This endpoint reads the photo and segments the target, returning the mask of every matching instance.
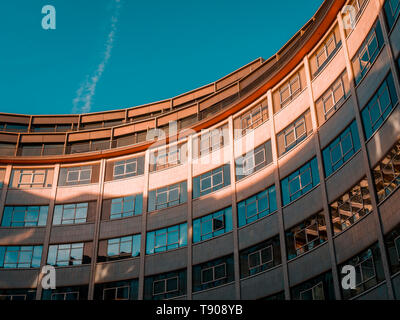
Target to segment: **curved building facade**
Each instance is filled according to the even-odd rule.
[[[171,99],[141,106],[105,112],[74,115],[38,115],[0,114],[0,299],[106,299],[400,299],[400,85],[399,81],[400,43],[399,0],[326,0],[308,23],[278,52],[267,60],[260,58],[215,82]],[[56,289],[43,289],[41,269],[50,264],[56,269]],[[352,265],[357,275],[355,289],[342,289],[342,267]]]

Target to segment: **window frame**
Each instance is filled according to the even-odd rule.
[[[137,175],[138,171],[138,158],[132,158],[134,159],[129,159],[125,160],[117,161],[113,164],[113,179],[117,179],[125,177],[127,175],[131,175],[129,174],[136,175]],[[127,166],[129,165],[133,165],[134,164],[135,169],[136,170],[127,172]],[[123,167],[123,173],[121,174],[116,174],[116,168],[118,167]]]
[[[248,257],[248,265],[249,273],[251,274],[253,269],[259,268],[266,264],[271,263],[273,263],[274,259],[274,252],[273,245],[271,244],[263,248],[259,249],[256,251],[249,253],[247,259]],[[269,249],[271,253],[271,260],[267,261],[264,262],[262,258],[262,252]],[[252,266],[251,267],[250,258],[255,255],[257,254],[260,262],[258,265]]]
[[[209,284],[217,281],[222,280],[227,278],[227,266],[226,262],[225,262],[209,267],[207,267],[203,269],[201,269],[201,285]],[[215,271],[217,267],[221,267],[222,265],[224,268],[224,276],[220,278],[216,279],[216,273]],[[208,281],[204,281],[204,275],[203,277],[204,272],[211,270],[212,268],[212,271],[213,279]]]
[[[324,300],[325,298],[324,285],[323,281],[318,282],[316,285],[315,285],[308,289],[301,291],[300,292],[300,300],[304,301],[305,300],[307,299],[302,299],[303,294],[310,291],[311,290],[313,301],[317,299],[314,299],[315,295],[314,293],[314,289],[320,286],[321,284],[322,288],[322,291],[324,295]]]
[[[175,276],[167,278],[163,279],[155,280],[153,282],[152,297],[157,296],[167,294],[175,292],[179,292],[179,276]],[[160,282],[164,282],[164,291],[159,293],[155,293],[154,287],[155,289],[155,284]],[[176,289],[168,291],[167,282],[170,280],[175,280],[176,278]]]
[[[92,167],[70,167],[72,168],[67,168],[66,180],[66,184],[72,183],[85,184],[89,184],[91,183],[92,173]],[[76,180],[70,180],[69,178],[71,173],[75,173],[78,172],[78,176]],[[89,172],[89,178],[81,180],[81,176],[83,172]]]

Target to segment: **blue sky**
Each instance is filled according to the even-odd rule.
[[[267,58],[274,54],[312,16],[323,0],[301,1],[296,0],[278,1],[254,0],[210,0],[194,1],[190,0],[152,1],[120,0],[22,0],[5,1],[1,0],[0,5],[1,18],[0,23],[0,112],[31,114],[64,114],[102,111],[129,107],[169,98],[212,82],[259,57]],[[42,7],[48,4],[56,8],[56,30],[42,30]]]

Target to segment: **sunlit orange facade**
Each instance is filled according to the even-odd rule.
[[[400,24],[399,19],[400,1],[392,0],[326,0],[305,26],[280,50],[268,60],[260,58],[208,85],[165,101],[113,111],[74,115],[38,115],[0,114],[0,299],[113,300],[190,299],[293,299],[400,299],[400,117],[399,102]],[[50,264],[56,269],[56,289],[43,289],[41,268]],[[342,287],[344,265],[353,266],[357,276],[355,290]]]

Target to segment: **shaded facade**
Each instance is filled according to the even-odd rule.
[[[148,105],[101,113],[61,116],[30,116],[0,113],[0,299],[262,299],[400,299],[400,112],[399,108],[400,22],[400,0],[330,1],[326,0],[308,23],[275,55],[267,60],[258,59],[214,83],[170,99]],[[42,290],[40,268],[46,265],[56,266],[57,290]],[[341,267],[352,264],[357,272],[356,290],[341,289]]]

